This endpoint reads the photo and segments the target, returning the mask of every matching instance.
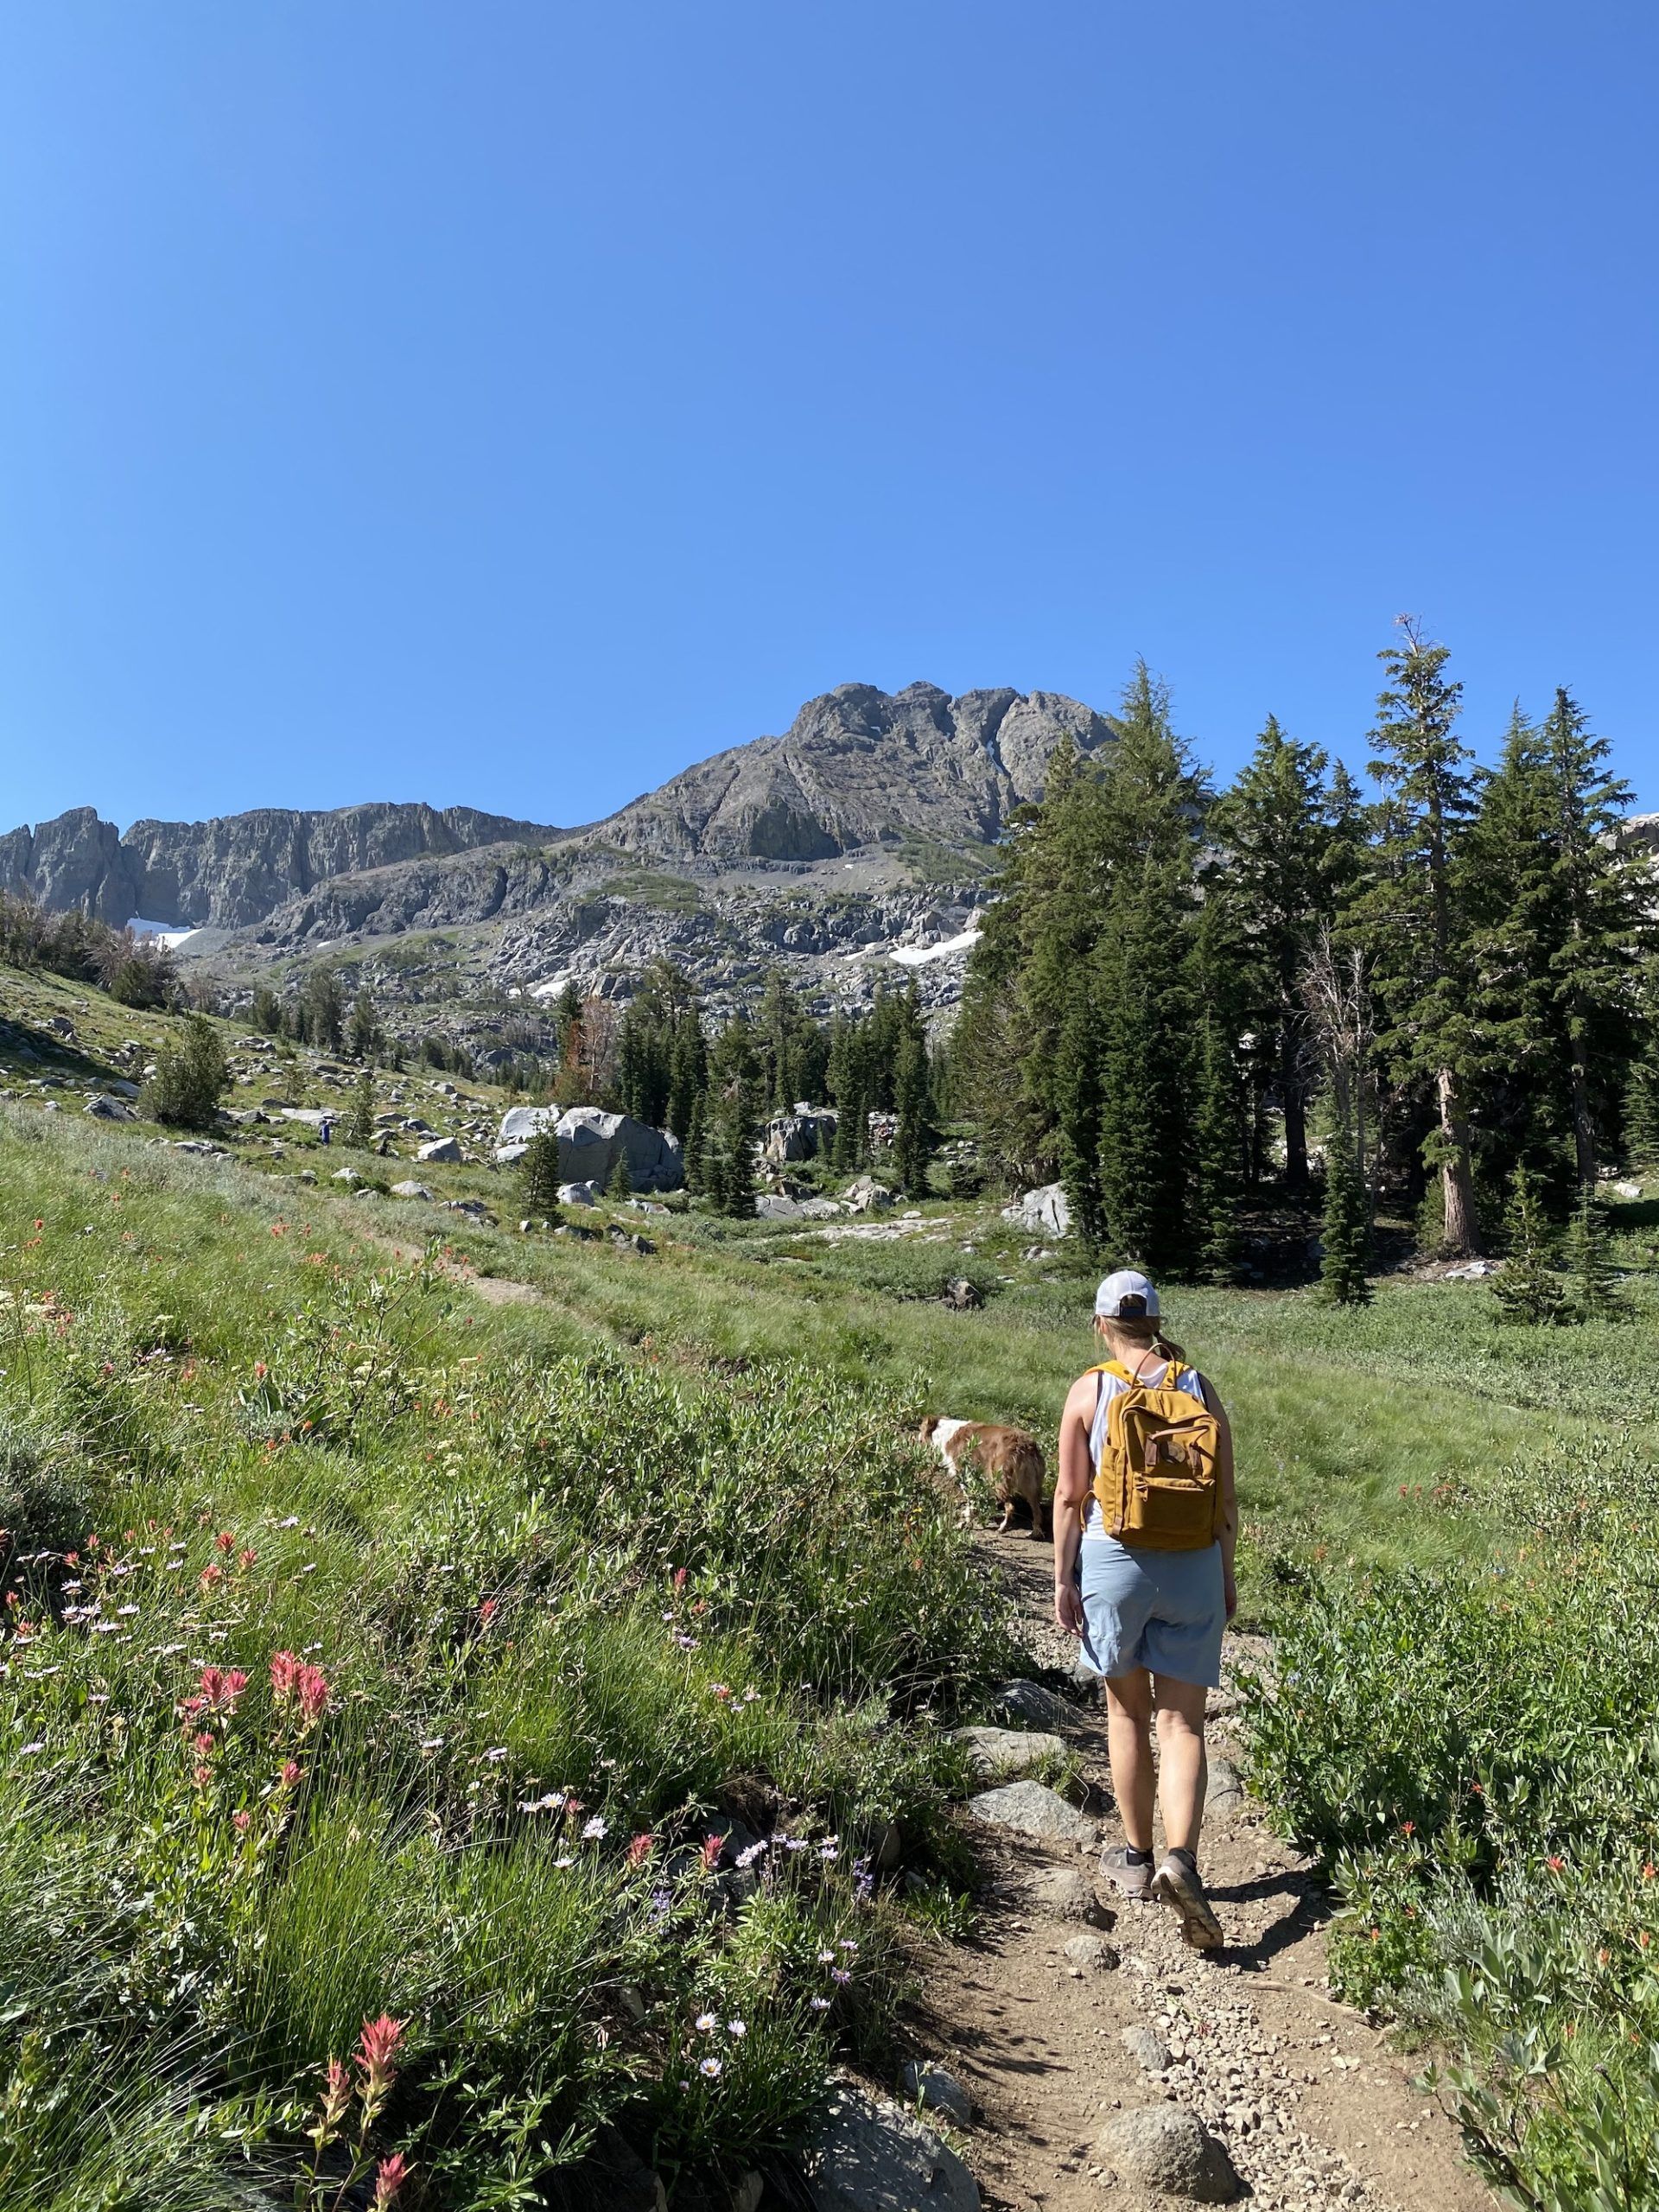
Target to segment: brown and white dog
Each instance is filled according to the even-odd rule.
[[[965,1526],[972,1513],[963,1469],[972,1465],[992,1485],[1004,1512],[997,1533],[1006,1533],[1012,1522],[1016,1502],[1023,1502],[1030,1510],[1033,1539],[1046,1540],[1049,1534],[1045,1504],[1046,1466],[1042,1450],[1031,1434],[1010,1427],[950,1419],[936,1415],[925,1418],[918,1433],[921,1441],[932,1446],[964,1492],[963,1519]]]

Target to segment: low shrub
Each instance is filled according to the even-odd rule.
[[[1274,1678],[1254,1686],[1250,1719],[1255,1783],[1329,1869],[1345,1907],[1330,1954],[1339,1987],[1352,2002],[1392,2010],[1451,2054],[1446,2076],[1475,2158],[1510,2202],[1541,2212],[1659,2206],[1659,1472],[1630,1441],[1605,1438],[1503,1470],[1495,1484],[1510,1539],[1487,1568],[1304,1579],[1279,1606]]]

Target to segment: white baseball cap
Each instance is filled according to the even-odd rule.
[[[1158,1290],[1147,1276],[1134,1269],[1122,1269],[1112,1274],[1101,1281],[1096,1295],[1094,1312],[1097,1318],[1119,1319],[1159,1318],[1160,1310]]]

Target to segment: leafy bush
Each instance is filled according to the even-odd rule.
[[[54,1452],[49,1442],[9,1418],[0,1414],[0,1561],[41,1548],[60,1550],[74,1545],[91,1524],[92,1505],[83,1473]]]
[[[1659,1472],[1629,1443],[1603,1440],[1504,1470],[1497,1484],[1512,1541],[1485,1572],[1395,1573],[1300,1583],[1280,1609],[1274,1681],[1255,1685],[1251,1720],[1255,1780],[1331,1870],[1347,1907],[1331,1958],[1344,1993],[1357,2003],[1389,2005],[1452,2051],[1450,2079],[1476,2159],[1515,2203],[1541,2212],[1659,2205],[1659,1557],[1654,1548]]]

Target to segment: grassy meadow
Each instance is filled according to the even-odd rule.
[[[655,2165],[677,2207],[714,2206],[804,2134],[836,2063],[884,2069],[893,2012],[969,1870],[949,1813],[967,1777],[946,1732],[1026,1661],[910,1433],[925,1409],[1052,1426],[1066,1382],[1090,1358],[1089,1276],[1001,1223],[994,1203],[924,1207],[919,1227],[881,1241],[611,1206],[580,1217],[587,1235],[520,1234],[513,1180],[484,1166],[420,1166],[432,1205],[333,1184],[341,1163],[382,1182],[410,1168],[310,1141],[227,1135],[222,1160],[85,1118],[71,1084],[165,1025],[34,976],[8,981],[13,1097],[0,1104],[0,1510],[5,1593],[0,1716],[0,2204],[92,2212],[397,2201],[431,2212],[620,2202],[631,2159]],[[1479,1285],[1390,1281],[1362,1313],[1329,1311],[1307,1291],[1177,1291],[1170,1325],[1225,1395],[1240,1441],[1245,1615],[1277,1638],[1253,1718],[1257,1783],[1331,1867],[1348,1906],[1334,1957],[1349,1994],[1405,2016],[1444,2063],[1486,2170],[1540,2212],[1656,2205],[1659,1765],[1650,1393],[1652,1208],[1617,1211],[1630,1319],[1571,1331],[1507,1328]],[[285,1088],[321,1096],[304,1055],[289,1055]],[[77,1041],[48,1045],[41,1025],[61,1001]],[[966,1274],[985,1302],[954,1312],[939,1294]],[[448,1209],[481,1198],[497,1226]]]

